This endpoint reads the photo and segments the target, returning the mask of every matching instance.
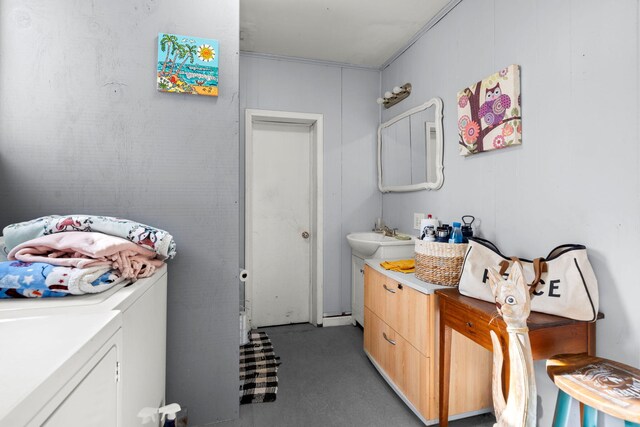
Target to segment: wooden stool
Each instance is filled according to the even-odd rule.
[[[570,404],[572,398],[584,404],[584,409],[582,427],[597,427],[597,412],[600,411],[625,421],[625,427],[640,427],[640,370],[617,362],[584,354],[573,355],[558,355],[547,361],[547,373],[559,389],[554,418],[553,427],[566,427],[568,421]]]

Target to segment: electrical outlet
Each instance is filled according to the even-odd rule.
[[[420,230],[421,220],[426,218],[424,213],[414,213],[414,215],[413,228],[416,230]]]

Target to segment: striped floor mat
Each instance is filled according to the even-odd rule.
[[[272,344],[266,333],[253,330],[249,335],[250,343],[240,346],[240,404],[267,402],[271,402],[275,401],[278,388],[278,384],[277,371],[280,364],[279,358],[275,356]]]

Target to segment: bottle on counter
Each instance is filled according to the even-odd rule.
[[[461,224],[458,222],[454,222],[452,224],[453,226],[453,230],[450,237],[448,242],[451,243],[463,243],[464,239],[461,228]]]
[[[421,220],[420,229],[421,230],[420,237],[423,240],[425,240],[426,232],[426,227],[429,226],[433,227],[434,231],[437,230],[438,227],[440,223],[438,219],[433,217],[432,216],[431,214],[427,214],[427,218]]]
[[[436,233],[436,241],[439,242],[443,243],[447,243],[449,239],[449,228],[447,224],[443,224],[443,225],[438,227]]]
[[[430,225],[433,226],[434,230],[437,229],[437,228],[440,224],[439,220],[435,217],[432,216],[432,214],[427,214],[426,223],[426,225]]]
[[[436,240],[436,232],[433,226],[431,225],[427,225],[424,229],[425,231],[422,240],[425,241],[435,242]]]
[[[475,220],[475,217],[471,215],[464,215],[462,218],[463,224],[461,228],[462,233],[464,238],[463,243],[468,243],[468,239],[469,237],[473,237],[474,233],[473,230],[472,225]],[[469,220],[470,217],[470,222]]]
[[[441,225],[443,226],[441,227],[443,227],[447,228],[449,235],[449,237],[452,231],[452,226],[446,223],[445,223]]]

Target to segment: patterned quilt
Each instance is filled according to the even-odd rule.
[[[82,294],[103,292],[116,285],[125,281],[117,272],[108,267],[98,267],[82,268],[64,267],[43,263],[33,263],[17,261],[0,262],[0,299],[13,298],[27,298],[60,297],[68,295],[82,295]]]
[[[159,259],[172,259],[176,253],[176,245],[172,236],[166,231],[126,219],[103,216],[81,215],[69,215],[63,216],[51,215],[20,223],[12,224],[4,228],[3,233],[5,240],[6,252],[23,243],[41,236],[70,231],[81,231],[98,232],[126,239],[132,242],[155,252]]]

